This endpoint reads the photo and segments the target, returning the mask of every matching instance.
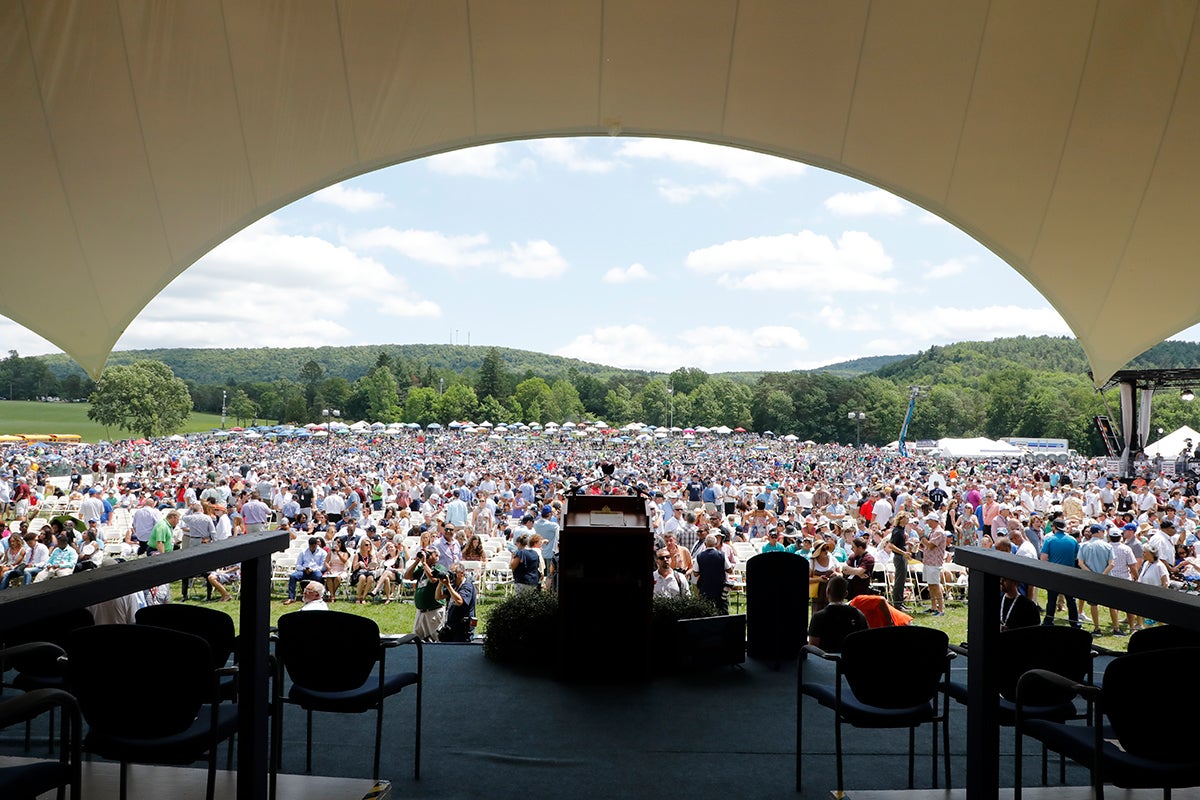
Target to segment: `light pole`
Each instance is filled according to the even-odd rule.
[[[861,425],[866,416],[864,412],[853,412],[848,412],[847,418],[856,422],[856,448],[861,447]]]
[[[221,428],[224,429],[226,424],[226,403],[227,395],[226,390],[222,389]]]
[[[444,378],[439,378],[439,395],[444,394]]]
[[[332,434],[332,429],[331,424],[333,420],[339,417],[341,413],[340,410],[334,409],[322,409],[322,416],[327,419],[327,429],[330,434]]]
[[[669,400],[669,428],[673,428],[673,383],[669,383],[667,389]]]

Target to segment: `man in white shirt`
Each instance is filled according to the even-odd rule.
[[[690,585],[685,577],[670,567],[670,554],[665,548],[656,552],[656,562],[657,568],[654,574],[654,583],[653,592],[654,596],[675,597],[682,597],[690,595]]]
[[[147,545],[151,532],[162,516],[149,501],[149,498],[144,498],[142,503],[132,514],[129,538],[130,544],[137,544],[139,554],[146,552]]]
[[[345,501],[337,489],[331,489],[324,499],[323,509],[328,521],[336,524],[340,522],[345,508]]]
[[[302,595],[303,603],[301,611],[315,611],[328,610],[328,606],[326,602],[323,598],[325,589],[323,583],[316,581],[310,581],[305,584]]]
[[[877,493],[877,498],[873,506],[871,521],[878,524],[881,529],[885,529],[892,519],[893,513],[893,509],[884,490],[880,489]]]
[[[87,496],[80,502],[79,515],[85,522],[93,518],[98,519],[104,517],[104,506],[103,502],[100,498],[100,489],[92,487],[88,492]]]

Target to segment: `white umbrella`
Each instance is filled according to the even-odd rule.
[[[558,423],[554,422],[549,422],[545,425],[545,429],[549,430],[555,428],[559,428],[561,427]]]
[[[732,429],[723,425],[719,427],[712,430],[716,433],[722,435],[728,435],[732,433]]]
[[[413,422],[409,422],[406,427],[411,430],[419,429],[421,427],[419,423]]]
[[[565,429],[574,429],[577,425],[573,422],[568,421],[561,426]]]
[[[244,438],[249,439],[255,439],[262,438],[262,435],[253,431],[251,431],[244,434]]]
[[[694,429],[696,433],[706,433],[710,432],[710,429],[704,426],[699,426]]]
[[[781,438],[783,441],[790,442],[794,442],[798,441],[798,437],[793,434],[789,434]]]
[[[654,434],[654,439],[664,439],[668,438],[668,434],[661,431],[659,431]]]
[[[596,420],[593,424],[594,427],[605,428],[609,427],[607,423],[602,420]]]
[[[439,430],[443,427],[439,423],[434,422],[427,424],[426,428],[432,430]]]
[[[492,428],[493,424],[488,421],[485,420],[485,421],[479,424],[478,427],[485,428]]]

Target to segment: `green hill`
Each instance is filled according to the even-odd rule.
[[[108,365],[121,365],[144,359],[156,360],[167,364],[177,376],[194,383],[223,385],[228,383],[269,382],[282,378],[295,380],[306,362],[312,360],[323,366],[327,377],[340,377],[353,382],[369,372],[383,353],[392,359],[420,362],[434,369],[460,373],[477,371],[490,347],[478,346],[419,344],[415,345],[377,345],[346,347],[291,348],[226,348],[192,349],[177,348],[117,351],[112,353]],[[625,370],[578,360],[511,348],[497,348],[509,371],[518,374],[528,372],[542,376],[559,376],[571,369],[604,380],[616,375],[636,374],[649,375],[654,373]],[[60,379],[72,375],[83,375],[82,370],[65,353],[42,357],[51,371]]]
[[[1037,372],[1058,372],[1075,376],[1086,375],[1089,368],[1085,354],[1077,340],[1071,337],[1033,337],[1019,336],[984,342],[963,342],[942,346],[937,346],[881,367],[874,374],[902,384],[944,384],[959,385],[973,382],[986,375],[1012,369],[1025,369]],[[1127,364],[1131,368],[1154,369],[1174,369],[1200,366],[1200,343],[1167,341],[1149,349]]]

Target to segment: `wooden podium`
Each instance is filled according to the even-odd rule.
[[[567,499],[559,547],[559,674],[561,678],[612,681],[649,679],[651,672],[651,610],[654,566],[653,547],[645,500],[639,496],[577,496]]]

